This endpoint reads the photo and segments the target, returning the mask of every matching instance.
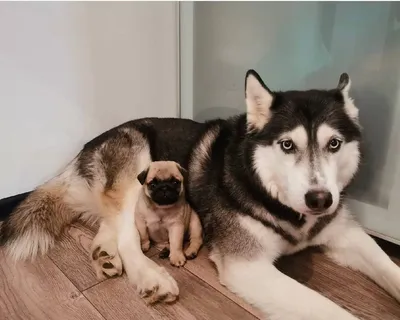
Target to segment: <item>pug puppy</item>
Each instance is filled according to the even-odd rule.
[[[187,173],[178,163],[171,161],[157,161],[151,163],[149,167],[136,177],[143,186],[136,206],[135,217],[135,222],[141,238],[141,246],[144,253],[150,249],[150,240],[152,240],[161,251],[159,257],[164,258],[169,257],[170,263],[175,266],[179,267],[184,265],[187,259],[191,259],[195,258],[203,242],[202,235],[202,227],[198,216],[186,201],[184,184]],[[185,233],[189,236],[189,245],[183,254],[183,245]]]

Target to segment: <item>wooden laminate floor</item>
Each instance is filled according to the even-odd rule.
[[[28,262],[13,264],[7,259],[0,247],[0,320],[43,320],[47,319],[62,320],[100,320],[169,319],[173,320],[212,319],[237,319],[243,320],[259,318],[259,314],[253,309],[221,286],[217,280],[215,268],[208,260],[204,247],[198,258],[187,263],[184,268],[179,269],[172,267],[165,261],[159,260],[155,250],[150,250],[149,256],[156,261],[165,265],[177,281],[181,292],[179,301],[172,305],[160,305],[148,308],[135,293],[134,289],[125,276],[100,282],[96,278],[89,263],[88,251],[94,232],[79,224],[74,224],[67,231],[61,242],[48,256],[41,258],[34,263]],[[389,320],[400,319],[400,304],[364,276],[356,272],[335,265],[317,250],[310,250],[283,259],[277,264],[280,270],[313,289],[320,292],[362,319],[375,320]],[[400,256],[394,257],[400,251],[395,247],[388,246],[388,252],[399,266]]]

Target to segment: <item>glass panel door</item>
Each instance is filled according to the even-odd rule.
[[[350,204],[354,213],[366,228],[385,237],[400,241],[400,189],[399,155],[400,83],[400,3],[395,2],[191,2],[181,2],[181,81],[182,116],[201,121],[217,117],[227,117],[244,111],[244,76],[247,69],[252,68],[257,70],[272,90],[319,88],[331,88],[335,86],[341,73],[348,72],[352,80],[351,94],[360,110],[360,120],[364,130],[364,157],[359,175],[350,190]]]

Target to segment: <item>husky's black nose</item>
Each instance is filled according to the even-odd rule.
[[[305,202],[308,207],[313,210],[323,210],[327,209],[333,204],[332,195],[330,192],[322,190],[311,190],[313,191],[308,191],[305,196]]]

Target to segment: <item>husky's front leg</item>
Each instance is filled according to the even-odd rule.
[[[352,221],[340,221],[329,226],[332,230],[327,231],[335,231],[329,233],[329,238],[326,239],[327,253],[331,258],[339,264],[361,272],[366,275],[388,292],[400,302],[400,269],[377,244],[359,225]]]
[[[122,212],[119,216],[118,227],[118,250],[122,259],[124,268],[130,281],[137,286],[138,291],[147,303],[154,303],[160,301],[167,302],[171,302],[175,300],[179,294],[179,290],[176,282],[163,267],[158,266],[156,263],[144,255],[141,248],[140,237],[139,233],[135,225],[134,214],[134,210],[136,202],[135,195],[139,191],[135,190],[132,193],[133,197],[129,203],[126,203]]]
[[[306,287],[289,277],[278,271],[268,259],[260,259],[252,261],[247,261],[230,258],[217,263],[221,282],[225,285],[232,291],[256,307],[264,314],[266,319],[273,320],[351,320],[358,319],[325,297]]]

